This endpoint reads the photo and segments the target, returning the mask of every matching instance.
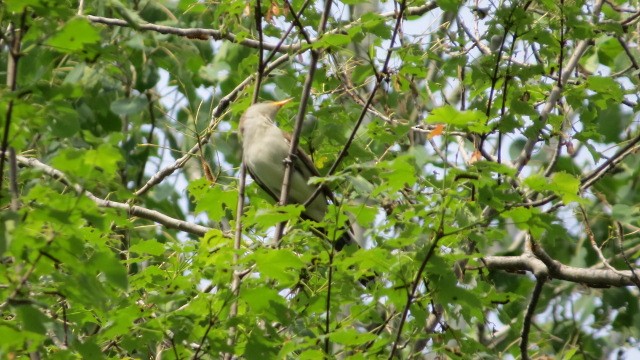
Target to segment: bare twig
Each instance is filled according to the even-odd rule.
[[[292,26],[297,26],[300,33],[304,38],[308,45],[314,42],[305,30],[303,25],[300,20],[300,16],[310,1],[306,1],[301,8],[300,12],[296,13],[288,0],[284,0],[285,5],[287,6],[293,19]]]
[[[218,30],[202,28],[181,28],[147,23],[137,24],[137,28],[142,31],[154,31],[163,34],[170,34],[185,37],[191,39],[195,39],[206,40],[210,38],[216,40],[227,40],[245,46],[253,48],[261,48],[271,50],[277,49],[283,53],[299,51],[300,46],[296,45],[292,46],[288,45],[279,45],[267,43],[261,45],[260,41],[246,38],[239,42],[235,34]],[[98,16],[88,15],[86,17],[90,22],[99,23],[111,26],[129,27],[131,26],[127,21],[119,19],[102,17]]]
[[[640,141],[640,133],[628,142],[624,147],[619,149],[614,155],[610,157],[595,169],[588,173],[582,176],[580,181],[581,183],[579,191],[581,192],[586,190],[592,186],[620,163],[628,156],[638,150]],[[517,205],[515,206],[538,207],[545,205],[559,197],[555,194],[552,194],[542,199]],[[555,211],[555,206],[546,211],[548,212]]]
[[[227,40],[245,46],[253,48],[258,48],[261,46],[259,41],[251,39],[244,39],[238,42],[238,38],[235,34],[218,30],[203,28],[182,28],[145,23],[135,24],[136,28],[143,31],[153,31],[164,34],[169,34],[186,37],[192,39],[206,40],[210,38],[217,40]],[[85,17],[91,22],[104,24],[110,26],[131,27],[131,24],[125,20],[89,15]],[[280,44],[264,43],[262,45],[263,49],[274,50],[283,53],[297,52],[302,49],[302,45],[284,45]],[[428,3],[417,7],[409,7],[406,11],[407,15],[419,16],[437,8],[435,0]],[[328,33],[340,33],[352,27],[354,25],[345,25]],[[394,11],[380,14],[385,17],[395,18],[397,14]],[[314,38],[309,40],[314,43],[318,38]]]
[[[24,35],[26,23],[27,10],[25,9],[22,14],[20,27],[17,29],[13,23],[10,24],[8,32],[11,36],[8,54],[7,65],[6,83],[12,93],[15,93],[17,86],[17,80],[18,64],[21,54],[21,42]],[[4,128],[2,136],[0,151],[0,199],[3,186],[5,155],[8,148],[14,101],[13,96],[8,102],[5,115]]]
[[[612,156],[595,169],[588,174],[582,177],[580,189],[582,191],[590,187],[601,178],[609,171],[625,159],[629,155],[637,150],[640,143],[640,133],[630,141],[629,141],[627,145],[620,149]]]
[[[204,345],[204,343],[206,340],[210,331],[216,323],[217,317],[213,317],[215,316],[210,312],[208,315],[209,319],[207,327],[200,341],[200,342],[196,348],[194,353],[192,357],[193,360],[196,360],[200,358],[199,356],[199,352],[203,349]]]
[[[636,272],[628,258],[626,253],[623,247],[624,233],[621,222],[615,221],[615,228],[616,236],[620,253],[625,263],[630,270],[632,275],[632,279],[634,283],[640,291],[640,278]]]
[[[619,274],[622,275],[619,271],[609,264],[609,263],[602,252],[595,239],[595,235],[594,235],[590,225],[586,211],[582,205],[579,205],[579,208],[583,217],[585,227],[585,231],[588,238],[590,242],[592,248],[596,253],[603,264],[606,268]]]
[[[254,11],[254,18],[259,41],[258,46],[258,70],[257,72],[252,103],[256,103],[258,101],[263,77],[264,73],[264,66],[265,66],[263,53],[264,47],[262,25],[261,0],[256,0]]]
[[[269,54],[264,62],[265,64],[270,62],[287,38],[288,38],[290,33],[299,21],[297,23],[295,20],[300,18],[300,17],[310,3],[311,0],[305,0],[299,11],[296,14],[293,10],[292,6],[286,1],[285,2],[288,6],[295,21],[291,23],[288,29],[284,32],[276,46],[276,48]],[[306,41],[310,44],[312,40],[308,38],[307,33],[301,30],[302,35],[305,37]],[[302,30],[303,28],[301,25],[300,27]]]
[[[14,147],[9,147],[9,151],[8,155],[9,159],[9,187],[11,199],[10,208],[13,211],[18,211],[21,205],[18,184],[18,173],[16,155]]]
[[[422,261],[418,269],[412,282],[411,287],[407,295],[407,300],[400,318],[396,334],[396,337],[394,342],[388,359],[393,359],[401,341],[402,330],[409,312],[410,307],[415,298],[417,290],[421,282],[422,276],[425,268],[434,253],[439,241],[443,236],[443,234],[439,232],[433,239],[425,257]]]
[[[524,318],[521,336],[520,348],[521,352],[521,358],[524,360],[529,360],[528,351],[528,344],[530,329],[532,322],[533,315],[535,314],[535,309],[540,297],[544,284],[547,280],[545,276],[541,278],[537,278],[536,284],[532,295]]]
[[[238,197],[237,204],[236,225],[234,239],[234,250],[236,250],[233,255],[233,271],[231,287],[232,296],[229,314],[230,319],[236,316],[238,311],[238,297],[243,274],[235,270],[240,259],[239,256],[239,250],[241,246],[242,234],[242,216],[244,208],[244,194],[246,178],[246,168],[243,162],[240,167]],[[230,346],[234,344],[236,336],[237,329],[234,325],[229,328],[229,337],[227,342]],[[231,353],[224,353],[224,359],[231,359],[232,355]]]

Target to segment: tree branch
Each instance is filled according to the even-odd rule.
[[[176,229],[199,236],[204,236],[211,228],[170,217],[157,211],[138,206],[99,198],[79,185],[71,182],[64,173],[50,166],[45,164],[34,158],[29,158],[21,156],[16,156],[17,162],[24,166],[40,170],[61,183],[72,188],[79,195],[84,195],[101,207],[118,209],[126,211],[128,215],[135,216],[156,222],[169,228]]]
[[[152,24],[150,23],[136,24],[136,28],[143,31],[153,31],[164,34],[170,34],[195,39],[206,40],[210,38],[217,40],[227,40],[245,46],[253,48],[260,48],[285,53],[297,52],[301,50],[302,45],[287,45],[267,43],[260,43],[260,41],[246,38],[240,41],[235,34],[218,30],[203,28],[183,28]],[[85,16],[91,22],[112,26],[127,27],[132,27],[126,20],[90,15]],[[406,15],[419,16],[437,8],[436,1],[432,1],[421,6],[407,8]],[[337,29],[335,29],[327,33],[342,33],[354,25],[347,25]],[[384,17],[396,18],[396,12],[387,12],[380,15]],[[317,38],[309,39],[313,43]]]
[[[617,287],[634,286],[633,275],[632,271],[628,270],[615,272],[608,269],[601,269],[581,268],[565,265],[556,260],[551,259],[552,266],[547,267],[541,260],[530,254],[525,254],[518,256],[487,256],[480,259],[486,268],[493,270],[502,270],[510,272],[522,273],[527,271],[534,273],[539,272],[542,266],[547,268],[549,278],[567,281],[582,284],[586,286],[597,288],[613,286],[611,287]]]
[[[180,36],[192,39],[206,40],[210,38],[216,40],[227,40],[245,46],[252,48],[262,48],[270,50],[277,50],[283,53],[294,52],[300,49],[300,45],[281,45],[266,43],[261,45],[260,41],[246,38],[240,41],[237,38],[234,34],[218,30],[202,28],[182,28],[146,23],[136,25],[138,29],[144,31],[152,31],[164,34],[168,34]],[[130,25],[127,21],[119,19],[102,17],[98,16],[88,15],[85,17],[91,22],[103,24],[111,26],[130,27]]]
[[[524,318],[520,344],[521,356],[523,360],[528,360],[529,358],[527,349],[530,330],[531,325],[533,316],[535,313],[535,309],[540,297],[544,284],[546,281],[546,277],[542,277],[537,279],[536,284],[527,309],[526,314]]]
[[[27,10],[25,9],[22,14],[20,27],[16,29],[14,24],[10,23],[8,31],[11,35],[7,63],[6,83],[11,93],[15,94],[17,86],[17,80],[18,64],[21,54],[21,43],[26,27],[26,20]],[[2,135],[0,151],[0,199],[3,186],[5,157],[9,144],[9,139],[14,103],[14,98],[10,97],[6,109],[3,134]]]

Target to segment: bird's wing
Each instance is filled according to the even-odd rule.
[[[297,146],[296,158],[294,161],[294,167],[303,174],[307,178],[313,176],[318,177],[322,176],[317,169],[315,165],[311,159],[304,151],[300,146]],[[322,184],[322,191],[326,198],[330,199],[335,205],[336,201],[331,190],[326,186]],[[287,133],[283,131],[283,134],[289,145],[291,141],[291,134]]]
[[[275,190],[268,186],[259,178],[255,172],[253,172],[249,166],[246,166],[246,169],[249,173],[255,182],[266,192],[277,202],[279,202],[279,195],[280,189]]]

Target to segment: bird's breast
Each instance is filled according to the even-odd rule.
[[[284,165],[283,161],[287,157],[289,149],[288,144],[280,129],[272,126],[270,127],[265,127],[251,134],[246,134],[245,136],[243,149],[245,162],[250,169],[255,174],[260,174],[260,181],[271,188],[278,189],[281,185],[284,174]]]

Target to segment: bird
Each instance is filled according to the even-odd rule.
[[[291,139],[290,135],[279,128],[275,123],[275,118],[279,110],[292,99],[278,101],[255,103],[248,108],[240,118],[239,131],[242,144],[243,158],[246,168],[253,180],[277,202],[280,198],[281,189],[285,171],[285,160],[289,155]],[[287,202],[291,204],[304,204],[316,190],[316,186],[308,183],[311,177],[320,175],[311,158],[298,146],[292,161],[293,168]],[[308,204],[302,213],[302,217],[318,223],[322,222],[328,208],[328,199],[335,203],[332,192],[326,186],[322,186],[321,191],[312,202]],[[334,243],[335,250],[340,250],[346,245],[354,242],[349,231],[345,231],[343,236]],[[320,227],[320,231],[326,234]]]

